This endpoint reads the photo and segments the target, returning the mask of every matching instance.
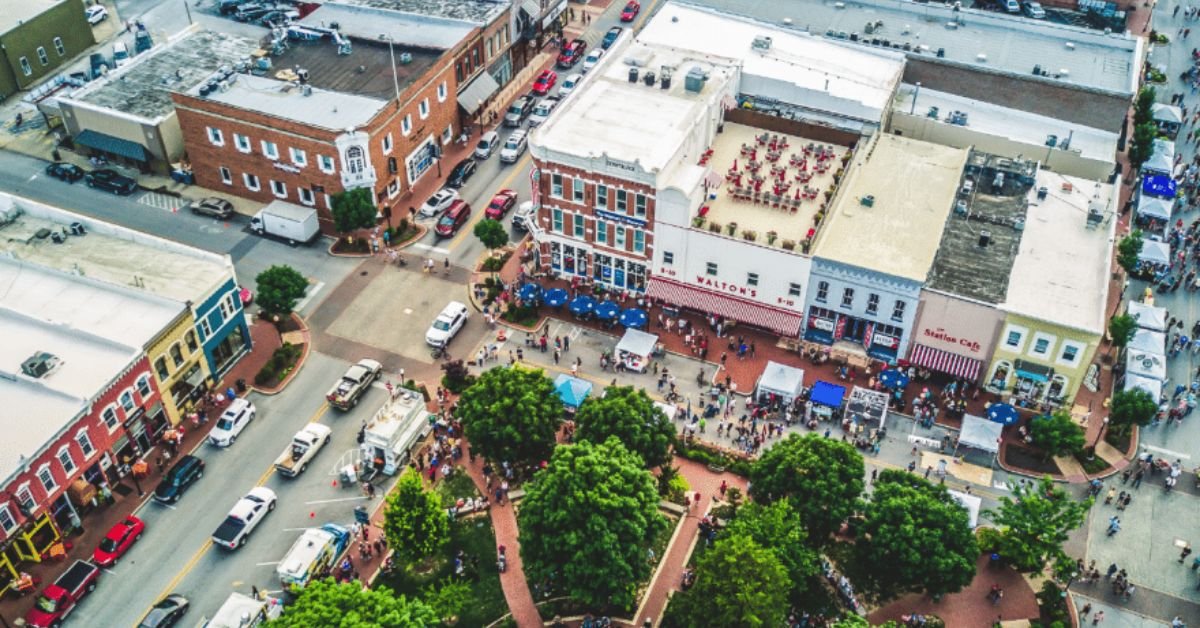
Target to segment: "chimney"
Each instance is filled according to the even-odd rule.
[[[981,248],[986,247],[990,244],[991,238],[991,234],[989,230],[981,230],[979,234],[978,244]]]

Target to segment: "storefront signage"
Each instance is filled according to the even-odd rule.
[[[896,337],[880,333],[874,333],[872,340],[873,344],[884,347],[891,348],[896,348],[899,343],[899,339]]]
[[[596,209],[594,212],[596,216],[607,220],[637,227],[646,227],[646,221],[630,217],[622,214]]]
[[[605,156],[605,166],[611,168],[623,170],[629,172],[637,172],[638,168],[634,165],[630,163],[611,159]]]
[[[924,337],[941,341],[960,346],[974,353],[979,353],[983,347],[980,342],[964,338],[958,338],[947,332],[942,327],[935,329],[925,328],[922,333]]]
[[[752,288],[748,288],[721,281],[717,281],[707,277],[697,275],[695,284],[715,289],[720,291],[752,298],[757,298],[757,290]]]
[[[834,322],[831,320],[813,317],[810,321],[810,327],[827,332],[833,332],[834,328]]]
[[[276,161],[272,163],[276,169],[293,174],[299,174],[301,169],[293,165]]]

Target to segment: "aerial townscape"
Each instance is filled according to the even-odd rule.
[[[3,0],[0,15],[0,628],[361,628],[458,627],[801,628],[1200,628],[1200,436],[1200,225],[1200,49],[1198,4],[1161,0]]]

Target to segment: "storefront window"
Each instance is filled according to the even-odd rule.
[[[213,353],[214,360],[217,365],[217,371],[223,371],[246,349],[243,330],[240,325],[234,327],[226,337],[214,348]]]
[[[1011,364],[1003,361],[998,363],[992,376],[989,380],[989,386],[995,390],[1003,390],[1006,386],[1011,369]]]

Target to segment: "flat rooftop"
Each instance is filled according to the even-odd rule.
[[[1067,69],[1069,74],[1058,80],[1079,85],[1123,94],[1135,92],[1142,42],[1128,33],[1105,34],[1101,31],[963,7],[956,15],[953,4],[923,3],[895,0],[691,0],[692,4],[755,18],[771,24],[783,24],[784,19],[791,19],[795,29],[835,38],[864,35],[864,24],[882,22],[869,37],[883,39],[902,46],[906,43],[918,50],[907,54],[931,58],[942,48],[945,60],[1020,75],[1030,75],[1034,66],[1039,65],[1053,75]],[[948,27],[958,14],[962,24],[956,28]],[[868,44],[853,43],[854,46],[877,48]],[[986,62],[978,61],[979,54],[986,54]]]
[[[341,33],[352,38],[366,40],[379,40],[381,35],[386,35],[395,43],[419,48],[447,50],[456,46],[475,29],[476,25],[469,22],[433,16],[408,14],[366,6],[332,3],[325,3],[298,22],[300,26],[327,28],[331,23],[337,23]]]
[[[27,21],[32,19],[65,0],[30,0],[18,2],[12,1],[3,3],[3,11],[0,11],[0,34],[5,34]]]
[[[465,21],[478,25],[489,24],[511,5],[510,0],[336,0],[340,4],[361,6],[396,12],[432,16]]]
[[[1041,320],[1101,335],[1105,329],[1107,296],[1115,227],[1113,186],[1043,170],[1038,173],[1035,188],[1030,191],[1026,223],[1005,301],[1005,310]],[[1090,207],[1105,214],[1105,221],[1096,227],[1089,227],[1086,222]],[[1043,201],[1037,198],[1037,188],[1047,188],[1047,196]]]
[[[972,151],[966,171],[972,190],[960,190],[958,204],[947,220],[940,244],[926,283],[927,288],[993,304],[1001,303],[1006,296],[1013,263],[1019,250],[1026,214],[1027,197],[1035,179],[1037,164],[1031,161],[1020,162]]]
[[[815,141],[801,137],[767,132],[753,127],[725,122],[724,132],[715,137],[709,164],[715,173],[726,179],[716,200],[707,202],[709,210],[706,216],[709,222],[724,226],[736,221],[738,228],[737,238],[744,229],[757,232],[757,243],[780,247],[785,239],[797,244],[806,238],[814,217],[824,199],[824,192],[834,189],[833,175],[841,165],[841,158],[848,151],[846,147]],[[770,161],[770,142],[776,141],[778,161]],[[772,245],[767,243],[767,233],[772,231],[778,233],[778,238]],[[752,157],[760,164],[756,172],[750,170]],[[753,192],[757,184],[759,194],[757,201]],[[761,184],[755,183],[755,176],[763,180]],[[775,195],[776,186],[780,187],[781,194]],[[773,196],[781,196],[781,201],[775,201]],[[786,143],[786,147],[781,147],[780,140]],[[803,199],[806,188],[810,193]]]
[[[200,97],[200,85],[187,92],[195,97],[222,103],[240,109],[330,130],[337,131],[366,124],[387,105],[390,101],[314,88],[306,96],[298,84],[294,82],[250,75],[238,75],[237,79],[224,91],[215,91]]]
[[[329,40],[309,42],[291,40],[286,50],[280,55],[271,57],[273,66],[266,76],[281,80],[295,79],[295,68],[307,69],[309,73],[309,84],[315,88],[387,101],[394,101],[395,93],[390,52],[387,44],[354,39],[352,43],[352,54],[339,55],[337,45]],[[444,52],[440,50],[435,51],[398,44],[394,48],[396,74],[401,92],[421,76]],[[411,54],[413,60],[406,64],[399,62],[403,53]]]
[[[965,127],[971,130],[1045,148],[1037,153],[1029,153],[1028,158],[1045,159],[1049,147],[1045,145],[1050,134],[1056,136],[1056,152],[1069,137],[1069,150],[1089,159],[1114,162],[1119,134],[1041,115],[1026,112],[923,87],[919,92],[914,116],[930,115],[930,107],[938,107],[938,118],[948,125],[947,118],[951,112],[959,111],[967,114]],[[913,107],[914,85],[903,84],[893,104],[893,111],[907,115]]]
[[[902,55],[888,51],[867,49],[817,37],[792,29],[785,29],[770,23],[716,12],[676,2],[668,2],[638,35],[639,42],[694,52],[705,58],[730,59],[741,67],[740,93],[777,98],[786,102],[802,102],[812,109],[850,113],[879,119],[879,114],[885,111],[903,72],[904,60]],[[757,48],[752,45],[760,37],[771,37],[769,48]]]
[[[559,105],[548,120],[533,131],[531,143],[536,156],[548,151],[588,158],[606,157],[631,164],[636,163],[646,172],[660,173],[684,159],[695,162],[716,133],[715,125],[706,125],[701,121],[714,118],[724,99],[733,97],[729,83],[735,72],[732,66],[697,60],[691,53],[656,47],[635,41],[628,44],[618,43],[584,79],[582,84]],[[669,89],[661,89],[661,81],[649,86],[642,81],[629,82],[629,60],[638,63],[642,69],[639,78],[645,78],[647,71],[658,75],[663,65],[675,67]],[[694,67],[709,73],[699,93],[686,90],[685,76]]]
[[[0,255],[58,271],[78,274],[104,284],[135,288],[175,301],[200,301],[235,273],[228,256],[218,255],[22,198],[0,193]],[[87,235],[66,237],[62,244],[55,244],[49,236],[49,232],[66,230],[72,222],[82,223]]]
[[[879,134],[858,149],[848,166],[846,176],[817,237],[814,256],[923,283],[928,274],[964,172],[968,151],[886,134]],[[861,201],[873,196],[870,207]]]
[[[173,40],[134,57],[129,65],[108,73],[105,78],[92,82],[64,98],[152,120],[171,113],[175,107],[169,93],[175,91],[187,91],[205,82],[222,66],[234,67],[250,58],[251,53],[260,47],[255,39],[220,32],[200,30],[187,33]]]

